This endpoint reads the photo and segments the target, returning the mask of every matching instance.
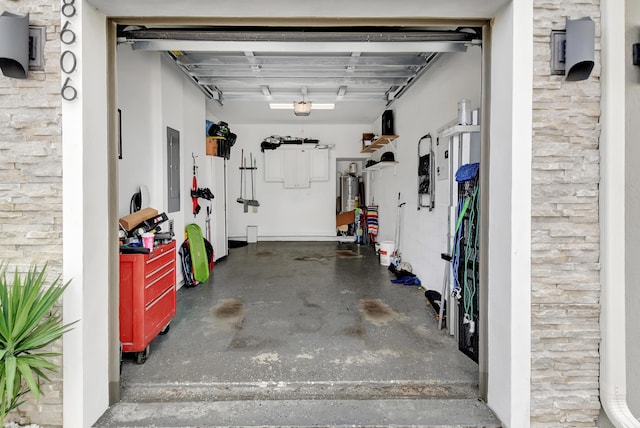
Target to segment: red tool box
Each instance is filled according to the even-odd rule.
[[[120,332],[120,340],[122,347],[122,352],[135,352],[137,361],[140,365],[145,362],[149,354],[149,343],[159,334],[165,334],[169,329],[170,323],[176,313],[176,271],[175,240],[165,244],[161,244],[148,254],[120,254],[120,303],[119,310]]]

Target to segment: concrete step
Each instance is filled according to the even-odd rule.
[[[298,427],[352,427],[356,426],[379,427],[462,428],[502,428],[501,423],[484,403],[476,399],[403,399],[290,400],[250,400],[155,402],[121,402],[111,407],[94,426],[99,427]]]
[[[138,383],[123,382],[121,400],[127,402],[222,401],[245,400],[322,400],[403,399],[407,398],[416,399],[475,399],[478,395],[478,385],[470,383],[432,380],[426,381],[403,381],[319,381],[297,382],[212,382],[190,383],[186,382]]]

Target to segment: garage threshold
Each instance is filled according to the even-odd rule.
[[[122,371],[122,401],[110,409],[95,426],[126,426],[127,417],[134,425],[186,426],[188,419],[162,420],[163,409],[191,407],[197,414],[204,406],[212,412],[210,421],[227,421],[223,425],[246,425],[247,420],[241,418],[230,424],[227,416],[249,404],[288,418],[272,419],[266,414],[256,413],[255,424],[304,426],[307,416],[328,405],[339,411],[337,415],[327,414],[325,425],[334,426],[351,421],[351,409],[358,404],[363,412],[369,406],[404,412],[413,406],[430,411],[433,421],[457,421],[468,426],[501,426],[490,410],[478,399],[478,366],[458,350],[454,339],[443,330],[438,330],[433,309],[427,306],[423,288],[391,283],[393,276],[386,267],[380,265],[371,247],[331,242],[261,242],[230,250],[229,257],[216,265],[208,282],[178,292],[178,311],[168,334],[152,341],[150,357],[143,366],[125,358]],[[371,420],[356,410],[362,423],[377,425],[387,417],[375,411],[370,412]],[[418,418],[421,409],[412,419],[420,426],[429,421]],[[452,405],[456,412],[447,412]]]

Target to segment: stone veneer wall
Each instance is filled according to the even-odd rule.
[[[598,207],[600,112],[600,12],[598,0],[534,0],[534,29],[532,200],[532,342],[531,423],[533,427],[596,427],[600,407],[599,396],[599,319],[600,311],[599,218]],[[565,82],[563,76],[550,76],[550,30],[565,28],[567,17],[573,19],[590,16],[596,22],[596,64],[590,78],[581,82]]]
[[[47,262],[50,281],[62,272],[62,173],[60,73],[59,69],[60,45],[59,39],[60,23],[60,1],[47,2],[32,0],[13,1],[9,0],[0,0],[0,10],[20,14],[30,14],[30,25],[46,26],[45,71],[29,72],[27,80],[9,79],[0,73],[0,261],[5,262],[11,274],[16,268],[22,273],[34,264],[41,266]],[[52,382],[43,386],[44,396],[37,402],[32,400],[19,408],[32,422],[44,426],[62,426],[62,372],[50,376]],[[61,343],[53,347],[54,351],[62,353]],[[61,365],[61,356],[56,362]]]

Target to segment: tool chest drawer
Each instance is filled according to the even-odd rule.
[[[165,244],[161,244],[148,254],[120,254],[120,279],[119,283],[120,291],[119,307],[120,337],[123,352],[131,352],[144,353],[145,358],[138,358],[139,362],[144,362],[148,353],[148,344],[160,333],[168,330],[169,324],[176,313],[176,263],[175,240]]]

